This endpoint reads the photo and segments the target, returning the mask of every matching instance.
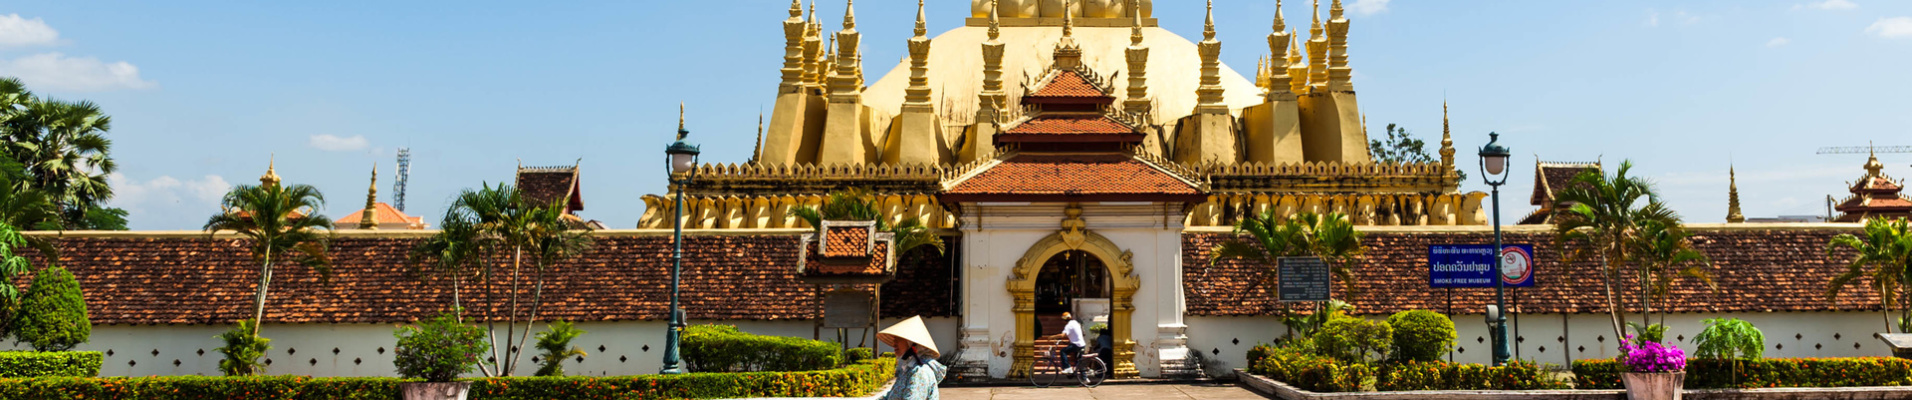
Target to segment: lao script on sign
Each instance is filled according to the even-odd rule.
[[[1308,302],[1327,301],[1330,297],[1330,272],[1327,264],[1318,257],[1283,257],[1278,260],[1278,276],[1280,300],[1286,302]]]

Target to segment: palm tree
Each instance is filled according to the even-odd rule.
[[[1238,259],[1266,267],[1261,282],[1265,290],[1272,292],[1277,289],[1276,275],[1272,272],[1281,257],[1317,256],[1327,263],[1334,278],[1342,283],[1345,296],[1350,300],[1359,296],[1358,278],[1353,269],[1365,252],[1365,247],[1361,242],[1364,235],[1355,229],[1345,215],[1334,213],[1325,215],[1303,212],[1291,218],[1280,218],[1271,211],[1264,211],[1261,215],[1244,217],[1235,227],[1235,238],[1224,241],[1210,250],[1210,266],[1224,259]],[[1341,301],[1332,299],[1319,305],[1314,315],[1304,315],[1285,310],[1284,324],[1289,330],[1289,336],[1293,336],[1296,327],[1301,325],[1303,334],[1307,334],[1322,323],[1336,310],[1352,307]]]
[[[817,229],[821,229],[823,220],[875,221],[878,231],[894,233],[895,250],[899,255],[923,246],[933,246],[939,255],[945,251],[945,245],[941,238],[923,224],[920,217],[908,218],[892,226],[885,219],[875,204],[874,198],[867,189],[857,188],[850,188],[831,192],[826,200],[818,207],[800,207],[791,209],[790,213],[806,222]]]
[[[524,198],[516,187],[502,184],[495,186],[487,184],[478,189],[462,191],[447,212],[446,228],[470,231],[441,235],[445,241],[460,243],[447,253],[440,247],[436,257],[441,262],[468,257],[480,264],[476,274],[481,280],[486,301],[482,311],[492,344],[493,358],[500,361],[480,369],[488,376],[508,376],[514,373],[521,353],[517,351],[529,336],[542,304],[542,293],[548,269],[561,260],[575,256],[591,245],[589,234],[563,207],[568,198],[558,199],[550,204],[536,204]],[[512,252],[508,302],[504,319],[507,323],[504,345],[517,342],[518,346],[501,346],[495,333],[497,318],[491,314],[497,307],[492,288],[496,280],[504,279],[492,265],[482,261],[495,251],[507,249]],[[529,305],[521,304],[521,288],[524,283],[524,260],[529,251],[535,269],[531,273],[532,297]],[[499,348],[508,349],[503,358],[496,355]],[[522,315],[526,324],[520,329],[517,324]]]
[[[1894,296],[1912,296],[1905,291],[1905,285],[1912,282],[1907,275],[1912,269],[1907,269],[1912,262],[1912,235],[1906,219],[1889,220],[1882,218],[1867,219],[1863,237],[1846,234],[1841,234],[1831,239],[1825,248],[1829,258],[1836,257],[1839,248],[1848,248],[1856,253],[1847,262],[1847,271],[1835,277],[1830,283],[1826,293],[1828,301],[1835,299],[1841,289],[1862,276],[1869,276],[1878,288],[1882,304],[1882,316],[1885,320],[1887,334],[1893,330],[1889,312],[1896,304],[1902,307],[1900,332],[1911,334],[1912,308],[1905,308],[1905,301],[1895,301]]]
[[[542,293],[546,280],[546,273],[550,268],[563,260],[577,256],[589,248],[594,242],[590,235],[590,230],[586,229],[565,211],[569,197],[556,199],[548,204],[537,205],[528,211],[528,239],[526,249],[532,253],[535,264],[533,282],[533,291],[529,315],[523,332],[517,336],[517,344],[512,348],[524,348],[524,344],[530,337],[531,323],[537,320],[542,303]],[[514,359],[511,372],[515,372],[516,363]]]
[[[1564,246],[1568,261],[1595,260],[1601,269],[1602,282],[1611,324],[1617,336],[1624,337],[1625,333],[1620,314],[1625,304],[1617,295],[1618,286],[1623,284],[1618,277],[1627,262],[1633,259],[1630,255],[1644,228],[1651,221],[1667,226],[1679,226],[1679,217],[1670,208],[1654,199],[1654,189],[1649,181],[1629,174],[1632,164],[1626,160],[1611,178],[1594,171],[1582,172],[1557,194],[1558,203],[1572,205],[1560,214],[1555,229],[1556,243],[1581,242],[1587,246]],[[1642,312],[1650,314],[1651,309],[1642,289]]]
[[[1712,266],[1709,257],[1693,248],[1687,231],[1679,225],[1670,225],[1662,221],[1649,221],[1643,225],[1639,239],[1634,242],[1633,256],[1640,267],[1640,282],[1650,282],[1650,301],[1666,304],[1672,282],[1682,276],[1699,280],[1713,290],[1718,291],[1709,270]],[[1663,326],[1666,313],[1666,307],[1661,307],[1660,319]]]
[[[109,154],[112,141],[104,136],[111,128],[111,117],[104,114],[98,105],[87,101],[73,102],[36,100],[28,102],[6,127],[7,153],[25,165],[34,185],[47,193],[60,212],[65,226],[72,228],[85,219],[86,213],[114,195],[106,177],[117,170],[117,164]]]
[[[439,274],[449,279],[452,285],[454,315],[462,324],[461,283],[479,269],[479,264],[491,252],[486,246],[488,242],[481,240],[476,228],[467,216],[449,212],[441,222],[439,232],[422,242],[412,250],[408,260],[422,272]]]
[[[259,281],[254,300],[254,321],[261,322],[273,274],[275,255],[289,253],[294,260],[315,270],[326,280],[330,277],[330,264],[327,252],[332,221],[316,212],[325,205],[322,194],[310,185],[289,185],[268,184],[259,186],[241,185],[228,192],[221,202],[222,211],[209,218],[203,229],[210,235],[223,231],[233,231],[251,239],[250,251],[261,264]],[[253,326],[252,335],[258,337],[258,322]]]

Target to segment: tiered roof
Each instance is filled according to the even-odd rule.
[[[1912,201],[1902,194],[1903,182],[1894,180],[1882,173],[1884,166],[1873,154],[1865,166],[1867,173],[1849,187],[1850,195],[1834,207],[1843,214],[1834,220],[1840,222],[1860,222],[1870,218],[1912,218]]]
[[[579,180],[579,170],[578,166],[526,167],[520,166],[515,179],[517,187],[526,199],[538,203],[548,203],[569,196],[566,213],[575,213],[584,209]]]
[[[1536,161],[1535,181],[1529,203],[1539,208],[1521,220],[1518,224],[1551,224],[1557,204],[1557,194],[1571,185],[1573,178],[1583,172],[1602,173],[1602,165],[1598,162],[1556,162]]]

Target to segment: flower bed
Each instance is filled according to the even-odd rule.
[[[836,397],[869,395],[894,376],[894,359],[878,359],[830,370],[799,372],[708,373],[614,377],[526,377],[474,379],[470,399],[658,399],[758,397]],[[214,399],[398,399],[400,383],[416,380],[393,378],[317,378],[290,376],[254,377],[216,377],[174,376],[130,378],[46,378],[0,379],[0,399],[21,400],[102,398],[135,400]]]
[[[1708,359],[1689,359],[1686,365],[1685,387],[1689,389],[1734,388],[1904,386],[1912,383],[1912,360],[1880,357],[1860,357],[1856,358],[1800,358],[1741,360],[1736,375],[1733,362]],[[1625,368],[1617,360],[1580,360],[1573,363],[1572,369],[1575,375],[1575,387],[1582,389],[1621,389],[1620,374]]]

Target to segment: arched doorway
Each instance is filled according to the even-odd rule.
[[[1100,294],[1108,299],[1107,320],[1114,345],[1111,363],[1115,378],[1131,378],[1136,376],[1130,318],[1134,310],[1133,297],[1139,285],[1139,277],[1135,275],[1130,253],[1122,250],[1106,238],[1091,231],[1082,231],[1083,235],[1073,245],[1060,234],[1052,234],[1033,245],[1018,262],[1005,286],[1014,300],[1015,336],[1012,364],[1007,377],[1026,377],[1033,365],[1039,313],[1052,312],[1058,316],[1061,311],[1085,302],[1078,300],[1068,300],[1059,310],[1055,298],[1078,293]],[[1104,285],[1095,292],[1080,292],[1076,289],[1092,285],[1074,285],[1072,279],[1082,281],[1100,281]],[[1039,289],[1043,282],[1070,282],[1070,289]],[[1054,324],[1043,329],[1059,332],[1062,325]],[[1050,303],[1039,305],[1039,296]],[[1045,276],[1044,271],[1054,272],[1055,277]],[[1039,295],[1044,290],[1052,293]]]
[[[1069,312],[1084,329],[1085,339],[1096,342],[1095,347],[1101,349],[1102,360],[1111,360],[1113,343],[1098,337],[1106,334],[1106,329],[1098,330],[1098,326],[1106,328],[1111,318],[1112,290],[1107,267],[1099,258],[1085,251],[1069,250],[1051,256],[1041,269],[1036,280],[1034,323],[1037,337],[1060,334],[1068,322],[1061,315]],[[1036,354],[1050,354],[1058,345],[1054,342],[1043,341],[1035,344]]]

